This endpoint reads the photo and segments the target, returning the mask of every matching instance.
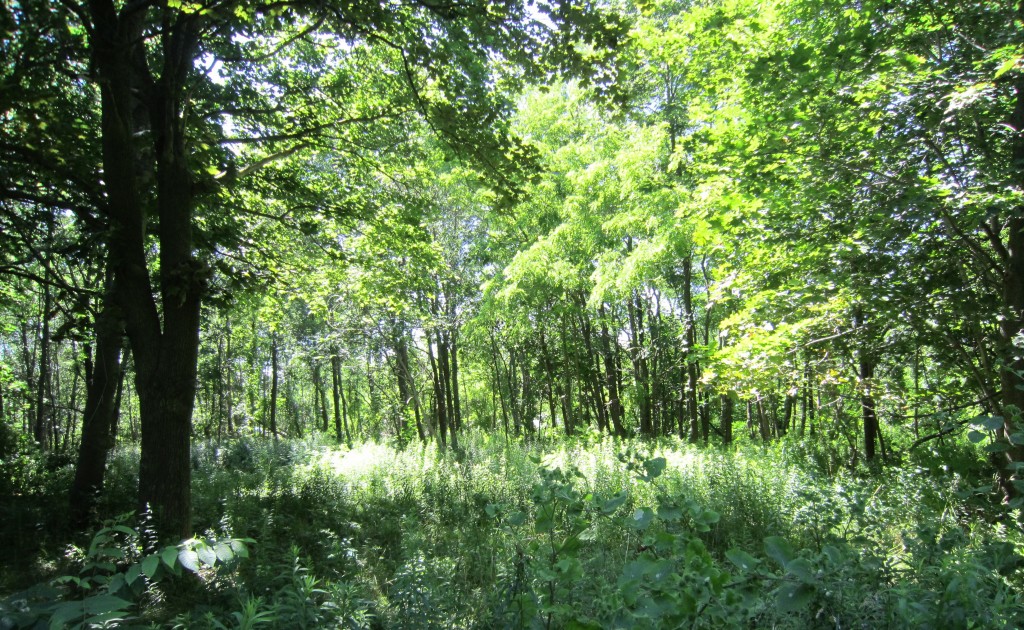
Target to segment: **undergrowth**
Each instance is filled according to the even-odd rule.
[[[669,440],[646,444],[593,439],[524,444],[472,432],[460,438],[461,450],[440,452],[435,446],[364,444],[348,451],[314,439],[273,442],[252,437],[196,445],[193,452],[195,525],[202,534],[170,551],[144,549],[144,527],[111,522],[90,539],[56,545],[57,535],[33,549],[34,566],[12,565],[15,575],[37,586],[15,591],[17,577],[9,577],[0,610],[5,627],[29,627],[75,601],[83,613],[57,619],[70,627],[285,628],[361,628],[964,627],[1011,627],[1023,625],[1021,533],[1011,515],[980,501],[985,478],[967,478],[942,463],[943,453],[927,451],[875,471],[839,465],[796,441],[704,450]],[[137,453],[116,451],[101,506],[107,514],[130,510]],[[50,487],[62,487],[61,472],[50,471]],[[46,516],[33,512],[36,528],[47,529]]]

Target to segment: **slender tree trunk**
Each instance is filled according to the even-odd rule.
[[[866,346],[869,342],[866,330],[870,324],[861,306],[856,306],[854,313],[854,327],[861,331],[861,335],[864,339],[857,354],[860,397],[864,442],[864,452],[866,461],[870,463],[875,459],[878,430],[878,422],[876,412],[876,407],[872,389],[876,362],[871,350]]]
[[[576,371],[576,363],[571,357],[565,332],[568,325],[563,317],[559,332],[560,343],[562,352],[564,378],[562,384],[561,403],[564,429],[567,436],[574,435],[576,421],[574,411],[574,383],[580,380]]]
[[[546,337],[542,328],[539,333],[539,341],[547,380],[546,389],[550,416],[551,428],[553,429],[557,427],[556,418],[556,414],[555,391],[557,379],[546,341]]]
[[[627,307],[631,336],[629,353],[631,362],[633,366],[634,381],[636,389],[639,409],[641,435],[647,437],[652,437],[652,418],[650,402],[650,387],[647,370],[647,362],[644,355],[645,349],[643,326],[643,314],[638,293],[634,290],[631,296],[627,301]]]
[[[605,318],[605,308],[603,304],[600,308],[601,324],[601,335],[602,353],[604,358],[606,386],[609,393],[609,415],[615,434],[622,439],[626,434],[623,422],[623,408],[620,397],[621,388],[618,387],[617,369],[615,357],[612,350],[612,341]]]
[[[314,393],[318,404],[320,415],[322,433],[326,434],[329,430],[329,407],[326,394],[326,388],[324,383],[320,364],[315,357],[311,357],[310,362],[311,374],[313,379],[314,389]]]
[[[341,399],[343,395],[341,369],[341,359],[338,350],[335,348],[332,353],[331,359],[332,375],[332,394],[334,406],[334,418],[336,437],[338,443],[342,443],[344,436],[342,422],[342,414],[344,410],[344,405]]]
[[[403,439],[409,428],[408,408],[413,401],[410,384],[411,377],[407,344],[404,331],[397,327],[394,333],[393,344],[395,355],[395,366],[396,378],[399,390],[399,411],[401,423],[399,439]]]
[[[276,333],[271,333],[271,365],[272,369],[271,378],[271,391],[269,417],[271,434],[275,440],[278,438],[277,419],[277,414],[279,387],[279,353],[277,337]]]
[[[463,424],[462,415],[462,405],[460,393],[459,367],[458,356],[458,345],[457,333],[453,332],[450,336],[449,341],[450,373],[454,427],[461,432]]]
[[[457,437],[458,427],[456,417],[456,411],[454,402],[453,385],[451,375],[451,359],[447,333],[438,330],[436,335],[437,345],[437,356],[441,393],[444,398],[447,424],[450,434],[451,448],[458,448]]]
[[[733,437],[733,430],[734,402],[732,397],[728,394],[721,395],[721,421],[723,442],[726,444],[731,444]]]
[[[40,353],[35,409],[36,413],[33,428],[33,433],[36,443],[43,449],[47,449],[47,427],[49,419],[51,405],[47,403],[47,394],[50,387],[50,312],[52,308],[52,294],[50,284],[50,275],[49,266],[47,262],[43,290],[43,300],[41,316],[41,336],[39,341]],[[52,235],[52,223],[49,230]]]
[[[94,322],[95,359],[91,368],[87,367],[87,392],[82,424],[82,433],[74,479],[69,498],[71,523],[77,530],[87,525],[95,505],[96,498],[102,487],[107,458],[114,444],[118,397],[117,393],[123,381],[123,373],[121,367],[121,355],[124,342],[124,326],[113,303],[114,290],[112,273],[108,271],[106,275],[106,284],[99,311]]]
[[[431,340],[428,337],[427,344],[428,360],[430,365],[434,391],[434,401],[435,417],[440,448],[444,450],[447,446],[448,416],[447,418],[446,398],[440,373],[438,364],[439,362],[435,357],[431,344]]]

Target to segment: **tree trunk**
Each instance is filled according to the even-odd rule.
[[[275,441],[278,437],[277,422],[277,414],[279,387],[279,361],[277,335],[272,332],[271,339],[271,365],[272,369],[271,378],[271,390],[269,415],[270,421],[270,430]]]
[[[341,366],[341,360],[337,349],[334,349],[331,356],[332,378],[332,393],[334,408],[334,418],[336,437],[338,443],[340,444],[344,438],[342,423],[342,414],[344,407],[341,400],[343,393],[342,389]]]
[[[408,349],[404,331],[396,326],[393,339],[393,344],[395,355],[395,366],[396,378],[399,390],[399,396],[400,432],[399,439],[403,441],[410,428],[407,412],[409,406],[412,401],[412,396],[410,384],[411,378]]]
[[[94,322],[95,358],[92,368],[87,368],[87,392],[82,424],[82,433],[74,479],[69,498],[71,524],[78,530],[88,525],[98,495],[102,488],[107,458],[114,444],[118,397],[117,393],[122,381],[121,355],[124,342],[124,325],[117,315],[113,302],[114,287],[112,274],[109,270],[106,275],[106,285],[99,312]]]
[[[320,415],[322,433],[326,434],[329,430],[329,407],[326,395],[326,388],[324,382],[320,364],[315,357],[310,357],[310,363],[311,373],[314,386],[314,392],[319,409]]]
[[[121,308],[135,361],[136,387],[141,413],[141,443],[138,502],[141,510],[150,510],[156,533],[163,539],[188,537],[191,533],[190,454],[191,421],[195,400],[201,299],[208,270],[194,258],[192,183],[189,168],[189,150],[185,137],[186,84],[197,53],[201,16],[181,14],[165,8],[164,24],[156,43],[163,48],[158,73],[148,67],[145,30],[150,11],[128,4],[119,15],[113,3],[96,2],[89,5],[92,21],[89,37],[101,95],[103,176],[111,222],[110,247],[117,305]],[[156,209],[159,268],[159,304],[150,277],[147,255],[153,249],[147,240],[149,208]],[[152,139],[152,155],[144,155],[136,144],[142,125],[148,125],[147,139]],[[144,199],[143,188],[149,175],[155,175],[155,204]]]
[[[603,304],[600,308],[601,322],[601,336],[602,352],[604,359],[606,387],[609,393],[609,415],[615,434],[621,438],[627,437],[623,422],[623,409],[620,397],[620,390],[618,383],[615,357],[612,351],[612,341],[605,318],[605,308]]]
[[[648,437],[652,437],[652,418],[650,402],[650,387],[647,369],[647,363],[644,352],[643,312],[641,308],[638,292],[634,290],[627,302],[627,307],[631,336],[629,353],[632,365],[639,409],[641,435]]]
[[[50,312],[52,308],[52,294],[50,284],[49,263],[46,263],[45,280],[43,284],[43,300],[41,316],[41,334],[39,342],[40,352],[36,398],[35,415],[33,427],[34,438],[39,447],[45,450],[48,448],[47,439],[47,427],[51,405],[47,403],[47,395],[50,384]],[[47,232],[52,236],[52,220]]]
[[[542,328],[539,332],[539,340],[542,358],[544,365],[547,382],[546,388],[550,417],[551,428],[553,429],[557,426],[556,415],[555,391],[557,380],[553,365],[547,345],[545,335]]]
[[[427,343],[427,347],[428,359],[431,370],[434,393],[434,402],[435,418],[437,430],[437,436],[439,440],[439,446],[443,449],[447,447],[447,439],[448,421],[445,394],[438,365],[439,361],[435,358],[431,341],[428,336]]]
[[[1015,467],[1024,462],[1024,444],[1017,443],[1018,439],[1009,436],[1019,436],[1024,426],[1024,355],[1014,343],[1024,330],[1024,205],[1010,209],[1010,216],[1006,223],[1006,242],[1002,280],[1002,295],[1003,311],[1000,324],[999,350],[1004,364],[1001,374],[1001,409],[1004,421],[1001,439],[1011,442],[1003,455],[995,455],[1001,488],[1007,503],[1022,495],[1013,482],[1024,481],[1024,470]],[[1012,162],[1011,179],[1017,191],[1024,189],[1024,135],[1020,132],[1024,127],[1024,72],[1017,71],[1014,79],[1015,105],[1009,121],[1009,127],[1019,131],[1013,135],[1011,158]],[[1017,19],[1024,19],[1024,1],[1017,4]]]
[[[721,396],[721,422],[723,442],[726,444],[731,444],[733,437],[733,433],[732,429],[734,412],[734,402],[732,398],[728,393]]]
[[[460,393],[459,381],[458,342],[457,335],[454,331],[449,337],[450,376],[452,395],[452,405],[454,422],[453,426],[461,432],[463,426],[462,413],[462,405]]]

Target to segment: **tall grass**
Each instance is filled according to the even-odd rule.
[[[193,454],[195,524],[199,532],[255,539],[252,556],[229,575],[211,576],[149,605],[140,615],[154,624],[204,628],[267,624],[282,627],[458,628],[661,626],[664,619],[687,619],[686,625],[805,627],[904,625],[943,627],[998,627],[1022,622],[1021,535],[1015,523],[996,512],[979,513],[970,489],[979,484],[943,467],[934,453],[868,474],[862,470],[824,470],[799,442],[782,442],[771,447],[749,444],[728,449],[700,448],[669,439],[647,444],[591,439],[520,443],[472,431],[461,438],[458,452],[415,443],[402,448],[371,442],[348,449],[315,438],[276,442],[249,437],[196,445]],[[114,453],[101,506],[111,514],[130,510],[138,454],[125,448]],[[669,570],[666,584],[716,584],[690,609],[689,600],[661,591],[644,567]],[[801,607],[788,607],[779,594],[799,595]],[[778,558],[782,542],[793,547],[792,557]],[[667,516],[682,505],[683,518]],[[754,558],[756,569],[736,559]]]

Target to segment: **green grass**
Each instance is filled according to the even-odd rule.
[[[879,471],[823,466],[805,444],[743,445],[733,449],[699,448],[669,440],[647,445],[609,440],[515,444],[479,432],[461,437],[461,451],[442,453],[435,446],[363,444],[349,450],[313,439],[276,443],[250,438],[194,447],[194,525],[207,539],[226,535],[255,540],[250,557],[225,570],[201,572],[200,578],[151,587],[137,601],[135,624],[200,628],[281,627],[448,628],[541,627],[1008,627],[1023,623],[1020,528],[986,498],[969,492],[987,480],[954,472],[941,461],[971,454],[926,451]],[[120,449],[112,461],[102,505],[107,514],[128,511],[134,487],[135,452]],[[21,564],[17,574],[28,580],[74,572],[76,559],[50,540],[36,548],[33,567]]]

